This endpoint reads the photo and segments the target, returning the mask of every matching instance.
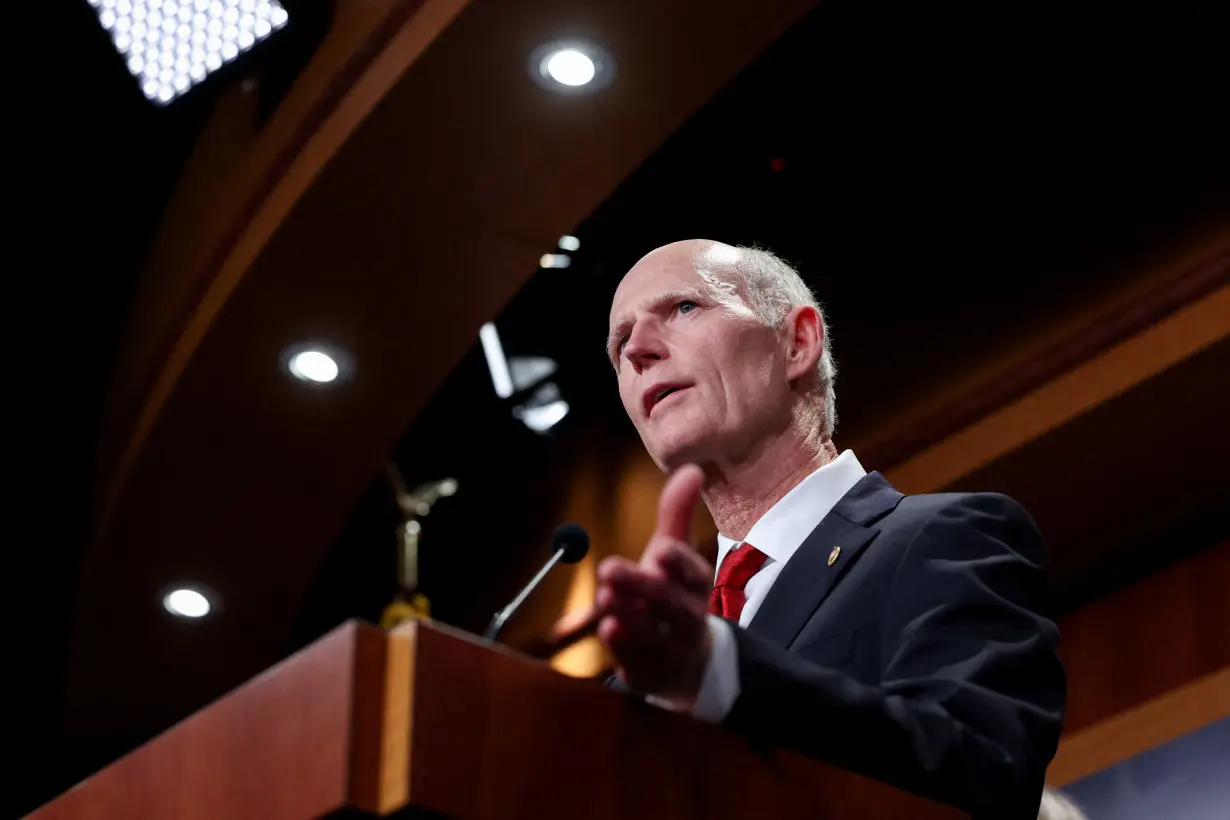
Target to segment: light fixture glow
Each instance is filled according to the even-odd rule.
[[[579,249],[580,245],[580,240],[575,236],[567,235],[559,238],[558,246],[565,251],[575,251]]]
[[[572,87],[584,86],[593,80],[596,74],[596,67],[592,58],[580,50],[573,48],[566,48],[555,52],[547,57],[544,68],[548,76],[560,84]]]
[[[571,263],[571,258],[566,254],[553,254],[549,253],[543,255],[540,259],[540,267],[550,269],[560,269],[569,267]]]
[[[328,383],[333,381],[338,377],[340,369],[336,361],[330,355],[318,350],[306,350],[295,354],[289,359],[288,368],[292,375],[301,380],[319,383]]]
[[[540,433],[545,433],[553,427],[567,415],[570,409],[568,403],[562,399],[539,407],[522,408],[519,414],[520,419],[530,430]]]
[[[592,42],[586,40],[568,39],[543,44],[531,54],[529,70],[532,76],[540,86],[554,92],[566,94],[589,94],[611,83],[614,71],[614,63],[604,49]]]
[[[500,398],[510,398],[514,392],[512,379],[496,327],[493,323],[488,322],[479,329],[480,340],[488,365],[495,391]]]
[[[538,387],[526,403],[513,408],[513,415],[520,420],[531,430],[543,435],[561,421],[568,413],[570,408],[566,400],[561,397],[558,386],[552,382],[546,382]]]
[[[515,390],[519,391],[528,389],[538,384],[555,373],[558,369],[558,365],[554,360],[547,357],[535,356],[515,356],[508,359],[508,365]]]
[[[196,590],[181,588],[168,593],[163,599],[164,607],[173,614],[187,618],[201,618],[210,612],[211,606],[207,598]]]
[[[100,23],[110,34],[114,44],[146,96],[156,103],[166,104],[201,81],[212,71],[246,51],[288,22],[288,14],[277,0],[178,0],[87,0],[95,7]]]

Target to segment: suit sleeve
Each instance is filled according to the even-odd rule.
[[[1058,633],[1053,623],[1040,614],[1045,596],[1045,554],[1036,527],[1019,505],[1002,495],[959,495],[929,515],[904,553],[891,582],[881,636],[881,684],[868,687],[838,671],[816,665],[741,629],[735,630],[739,661],[740,694],[723,725],[777,746],[783,746],[982,815],[1009,818],[1036,818],[1046,768],[1058,744],[1066,692],[1065,675],[1057,654]]]

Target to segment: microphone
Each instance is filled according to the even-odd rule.
[[[553,554],[543,567],[508,605],[494,615],[483,636],[490,641],[494,641],[505,623],[515,612],[554,566],[559,563],[574,564],[580,561],[587,553],[589,546],[589,536],[583,527],[574,523],[565,523],[556,528],[552,541]]]

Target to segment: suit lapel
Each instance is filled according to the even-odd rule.
[[[750,631],[779,646],[788,647],[859,555],[879,531],[872,524],[896,507],[903,496],[878,473],[871,473],[859,481],[838,503],[804,541],[782,569],[748,627]]]

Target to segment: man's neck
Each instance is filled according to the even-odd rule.
[[[706,469],[706,480],[702,495],[720,532],[729,538],[742,540],[758,520],[782,498],[812,473],[837,457],[837,450],[831,439],[817,436],[800,436],[791,431],[768,443],[754,459],[736,469],[713,467]]]

